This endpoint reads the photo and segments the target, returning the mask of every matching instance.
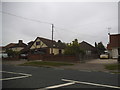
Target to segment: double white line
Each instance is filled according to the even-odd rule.
[[[31,74],[19,73],[13,72],[1,71],[0,72],[1,72],[13,74],[18,74],[23,76],[13,77],[9,78],[5,78],[1,79],[0,80],[10,80],[15,79],[24,78],[32,76]]]

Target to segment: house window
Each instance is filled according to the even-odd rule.
[[[35,43],[37,44],[35,45],[40,45],[40,41],[39,41]]]

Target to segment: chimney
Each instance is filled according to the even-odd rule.
[[[18,43],[21,44],[24,42],[21,40],[20,39]]]

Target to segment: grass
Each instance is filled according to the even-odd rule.
[[[25,66],[64,66],[69,65],[73,65],[75,64],[67,63],[60,62],[56,62],[50,61],[52,62],[48,61],[30,61],[32,62],[27,62],[23,64],[20,65]]]
[[[105,65],[105,69],[110,70],[120,70],[120,64],[112,64],[108,65]]]

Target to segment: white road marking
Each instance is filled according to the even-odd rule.
[[[31,76],[31,74],[20,73],[14,72],[2,71],[0,71],[1,72],[14,74],[18,74],[22,75]]]
[[[62,84],[51,86],[44,88],[47,89],[51,89],[61,87],[70,85],[75,84],[74,82],[70,82],[68,83]],[[38,88],[38,90],[39,90],[39,89]]]
[[[62,81],[66,81],[75,83],[79,83],[84,84],[97,86],[107,87],[112,88],[119,88],[120,90],[120,87],[116,86],[106,85],[93,83],[86,82],[76,81],[72,80],[62,79]]]
[[[20,76],[16,77],[6,78],[0,79],[1,80],[10,80],[15,79],[24,78],[32,76],[31,74],[19,73],[13,72],[1,71],[0,72],[15,74],[23,75],[25,76]]]

